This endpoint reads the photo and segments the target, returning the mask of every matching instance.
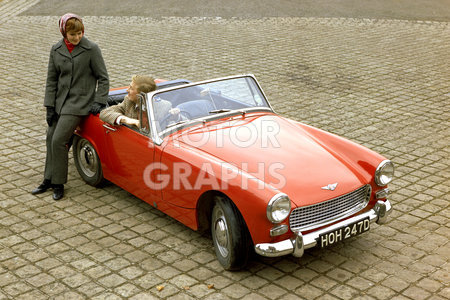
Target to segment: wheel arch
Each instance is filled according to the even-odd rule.
[[[87,140],[94,148],[99,158],[103,168],[105,168],[105,162],[107,161],[107,157],[105,140],[103,124],[104,122],[100,120],[99,116],[89,115],[84,119],[80,125],[74,132],[74,138],[83,138]]]
[[[87,135],[83,135],[77,132],[75,132],[74,135],[74,141],[75,143],[75,139],[85,139],[93,146],[97,153],[99,153],[98,148],[98,146],[94,139]]]
[[[105,178],[104,176],[102,160],[96,147],[95,142],[94,144],[90,138],[81,135],[74,134],[73,139],[73,145],[72,149],[74,162],[76,168],[79,174],[86,183],[95,187],[100,186],[104,182]],[[83,140],[87,142],[90,145],[88,146],[93,148],[94,154],[96,157],[97,163],[95,168],[95,172],[91,175],[86,173],[86,164],[83,168],[83,163],[80,162],[79,143],[83,143]],[[91,169],[88,166],[87,169]],[[89,170],[88,172],[93,170]]]
[[[87,134],[83,134],[84,132],[75,131],[73,135],[73,144],[75,145],[76,138],[77,139],[84,139],[88,141],[94,148],[97,153],[97,154],[100,159],[101,162],[102,160],[102,158],[100,152],[98,151],[99,149],[97,143],[94,138],[93,138]]]
[[[197,215],[198,231],[203,232],[208,232],[210,228],[211,220],[211,214],[217,197],[224,196],[228,198],[225,194],[219,191],[214,190],[210,190],[203,193],[199,198],[197,202],[197,208],[196,206]]]
[[[197,202],[197,215],[198,231],[203,232],[207,232],[210,230],[211,222],[211,214],[216,201],[216,197],[226,198],[234,207],[241,217],[245,225],[245,229],[247,232],[251,242],[253,242],[247,223],[245,219],[237,206],[229,196],[224,193],[220,191],[214,190],[210,190],[203,193],[199,198]]]
[[[106,158],[104,153],[102,152],[104,151],[99,151],[99,146],[96,141],[96,139],[88,135],[80,134],[79,132],[75,132],[74,135],[74,139],[73,143],[75,146],[76,142],[75,139],[85,139],[92,145],[96,152],[99,158],[102,168],[103,168],[107,167],[105,165]],[[73,148],[73,152],[75,149],[76,148]]]

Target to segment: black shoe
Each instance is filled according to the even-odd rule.
[[[36,188],[31,191],[31,194],[36,195],[36,194],[40,194],[46,192],[49,188],[53,187],[51,185],[51,181],[46,179],[44,179],[43,183],[42,183]]]
[[[60,184],[57,184],[53,185],[53,199],[56,200],[60,200],[64,195],[64,185]]]

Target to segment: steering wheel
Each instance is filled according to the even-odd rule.
[[[178,115],[179,115],[179,120],[189,120],[193,119],[191,115],[187,111],[181,110],[180,111]]]
[[[170,114],[170,113],[165,116],[160,122],[161,125],[163,125],[167,123],[167,125],[163,126],[160,126],[166,128],[168,124],[172,123],[174,123],[185,120],[189,120],[193,118],[191,116],[187,111],[181,110],[180,111],[178,114],[174,115]],[[169,119],[173,117],[177,117],[175,118],[177,119],[171,120]],[[170,122],[168,121],[170,120]]]

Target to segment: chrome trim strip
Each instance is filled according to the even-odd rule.
[[[274,112],[269,108],[262,107],[258,108],[250,108],[243,110],[241,109],[217,114],[201,118],[190,120],[188,122],[167,128],[163,131],[159,133],[160,138],[164,138],[172,133],[182,129],[196,125],[201,123],[205,123],[208,121],[212,121],[220,119],[227,117],[231,117],[248,113],[259,112]]]
[[[270,230],[270,236],[272,236],[272,237],[281,235],[287,232],[288,232],[289,227],[285,224],[281,225],[274,227]]]
[[[254,246],[256,253],[263,256],[270,257],[276,257],[291,254],[297,257],[302,257],[304,250],[317,246],[317,240],[321,234],[343,227],[362,220],[369,217],[370,222],[376,222],[379,224],[385,223],[388,216],[392,210],[391,204],[388,199],[385,201],[378,201],[372,210],[369,211],[324,228],[304,235],[300,232],[296,232],[293,238],[274,243],[265,243],[257,244]]]
[[[385,188],[381,190],[380,190],[375,193],[376,197],[376,199],[384,199],[388,197],[386,196],[388,196],[390,192],[389,188]]]
[[[105,122],[102,126],[108,130],[113,131],[117,131],[117,129],[112,127],[106,123]]]
[[[173,127],[168,131],[166,130],[158,134],[155,126],[157,122],[154,116],[153,105],[150,104],[151,101],[146,101],[147,106],[148,118],[150,126],[150,136],[155,144],[159,146],[163,143],[163,138],[172,132],[176,131],[184,127],[190,126],[207,120],[213,120],[218,118],[222,118],[229,114],[244,114],[248,112],[257,111],[262,111],[260,110],[275,112],[272,107],[260,85],[253,74],[240,74],[242,75],[237,75],[213,79],[185,84],[178,85],[160,89],[150,92],[145,95],[146,100],[151,99],[157,94],[163,93],[169,91],[185,88],[192,86],[200,85],[219,81],[233,79],[251,77],[254,81],[261,92],[268,107],[256,107],[243,110],[244,109],[235,110],[222,114],[216,115],[209,117],[196,119],[191,122],[186,123]]]
[[[145,94],[146,93],[141,93],[144,98],[146,106],[147,106],[147,114],[149,122],[150,130],[150,131],[149,135],[154,144],[158,145],[160,147],[163,142],[163,140],[158,136],[156,128],[157,124],[157,122],[154,116],[153,106],[149,103],[148,99],[152,99],[149,95],[155,93],[153,92]]]

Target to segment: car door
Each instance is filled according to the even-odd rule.
[[[145,171],[154,161],[155,154],[154,145],[149,137],[149,125],[147,112],[145,103],[145,99],[141,99],[139,107],[139,113],[141,124],[141,129],[131,127],[126,125],[114,126],[107,123],[103,124],[110,168],[113,175],[109,180],[148,203],[152,204],[160,198],[160,191],[156,191],[149,188],[146,184],[144,176]]]

